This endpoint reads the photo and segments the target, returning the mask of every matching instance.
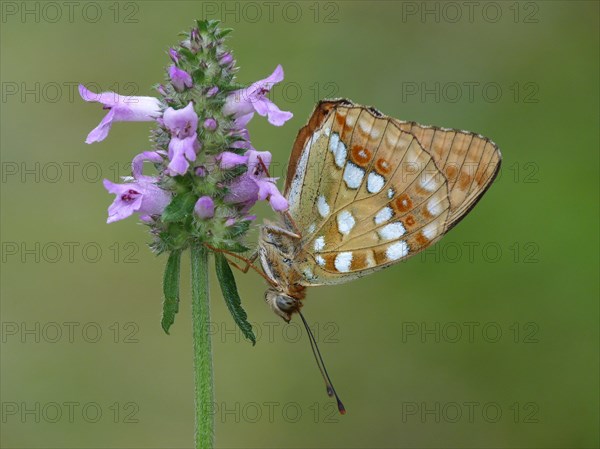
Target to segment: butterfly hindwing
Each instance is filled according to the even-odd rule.
[[[417,138],[425,150],[430,153],[443,174],[448,179],[450,194],[451,213],[449,218],[448,229],[457,224],[476,203],[493,181],[499,170],[501,162],[501,155],[496,144],[489,139],[481,135],[467,131],[420,125],[415,122],[402,121],[394,119],[399,128],[409,132]]]
[[[300,132],[293,151],[284,193],[290,202],[290,214],[302,233],[296,263],[305,280],[304,285],[312,285],[341,283],[386,267],[413,255],[434,243],[456,222],[463,216],[491,182],[489,170],[477,167],[470,176],[471,186],[461,181],[462,165],[471,159],[492,160],[487,147],[489,140],[473,134],[441,130],[429,132],[424,126],[413,131],[414,123],[398,121],[384,116],[374,109],[354,105],[346,100],[319,103],[307,125]],[[455,166],[458,175],[452,180],[443,169]],[[420,130],[425,146],[416,136]],[[479,172],[481,183],[476,182]]]

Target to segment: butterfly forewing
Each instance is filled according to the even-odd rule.
[[[286,195],[290,203],[290,214],[302,232],[295,262],[303,276],[305,285],[331,284],[344,282],[388,266],[413,255],[434,243],[472,206],[492,180],[495,170],[489,168],[490,162],[499,161],[499,151],[488,140],[474,134],[460,131],[428,128],[386,117],[377,111],[342,100],[319,103],[307,126],[300,131],[294,148],[286,182]],[[466,170],[467,162],[476,161],[478,165]]]

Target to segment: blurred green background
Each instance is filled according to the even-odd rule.
[[[3,2],[1,22],[2,292],[1,402],[1,447],[6,448],[192,448],[193,416],[188,260],[184,262],[182,307],[169,337],[160,328],[162,267],[166,259],[149,253],[145,230],[132,219],[107,226],[105,210],[112,200],[100,182],[127,174],[130,157],[148,148],[149,123],[116,124],[105,143],[86,146],[83,139],[104,115],[99,106],[81,102],[74,87],[80,81],[126,94],[152,95],[151,85],[162,80],[168,46],[199,17],[219,19],[236,30],[229,41],[240,66],[239,81],[248,83],[269,75],[277,64],[283,64],[287,79],[272,92],[275,102],[296,116],[282,128],[274,128],[258,117],[250,126],[255,147],[272,151],[281,176],[296,134],[320,97],[346,97],[398,118],[477,131],[496,140],[504,154],[502,174],[472,213],[435,248],[391,269],[348,284],[311,290],[304,309],[317,334],[326,363],[349,414],[341,418],[326,395],[305,335],[296,324],[286,327],[263,303],[264,282],[253,273],[237,277],[244,304],[260,338],[255,348],[240,338],[216,288],[212,297],[217,446],[224,448],[385,448],[598,448],[598,244],[599,2],[480,2],[470,7],[460,2],[135,2]]]

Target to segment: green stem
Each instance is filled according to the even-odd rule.
[[[208,251],[204,245],[193,245],[191,249],[192,284],[192,306],[194,361],[195,407],[195,449],[212,449],[214,444],[214,415],[211,411],[214,402],[213,383],[213,373],[211,343],[209,331],[210,316],[209,301],[208,268]]]

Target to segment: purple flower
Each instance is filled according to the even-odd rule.
[[[200,145],[195,134],[194,135],[183,139],[173,137],[169,144],[169,157],[171,161],[168,166],[169,171],[173,174],[177,174],[182,175],[186,173],[189,167],[189,161],[194,161],[196,158],[196,152],[200,149]]]
[[[209,196],[204,196],[199,198],[195,205],[194,210],[197,216],[202,219],[212,218],[214,215],[214,211],[215,209],[213,199]]]
[[[259,190],[258,195],[258,199],[262,201],[264,200],[268,200],[271,207],[274,211],[283,211],[287,210],[289,205],[287,201],[281,194],[278,190],[275,184],[276,178],[265,178],[258,181]]]
[[[257,175],[264,172],[263,166],[268,169],[272,159],[271,153],[267,151],[248,150],[244,155],[240,155],[227,151],[223,152],[217,157],[221,168],[228,169],[235,167],[235,166],[244,164],[248,166],[248,173]]]
[[[178,110],[169,107],[163,114],[163,122],[171,134],[171,138],[168,148],[168,154],[170,161],[168,168],[173,173],[181,175],[185,174],[189,166],[189,161],[194,161],[196,158],[196,152],[201,148],[197,138],[197,134],[198,118],[194,110],[193,104],[191,101],[186,107]]]
[[[226,220],[225,225],[227,227],[233,226],[236,222],[241,221],[239,222],[248,221],[252,221],[256,220],[257,216],[255,215],[246,215],[246,216],[239,218],[239,219],[235,217],[231,217]]]
[[[220,154],[217,158],[219,162],[219,166],[223,169],[230,169],[238,165],[247,164],[248,160],[248,156],[244,155],[239,155],[235,153],[226,151]]]
[[[284,74],[281,65],[278,65],[274,72],[266,79],[256,82],[247,88],[238,90],[233,92],[227,97],[223,110],[224,114],[233,115],[236,119],[250,115],[247,120],[253,116],[255,112],[262,116],[267,116],[270,123],[276,126],[281,126],[294,115],[290,112],[282,111],[272,102],[265,95],[272,89],[273,85],[283,80]]]
[[[236,179],[227,187],[229,188],[228,193],[224,196],[224,201],[231,204],[235,204],[241,207],[241,212],[246,213],[258,200],[259,187],[254,177],[246,173]]]
[[[272,159],[272,154],[268,151],[259,151],[252,150],[245,152],[248,157],[248,173],[252,173],[256,175],[264,174],[269,167]]]
[[[230,148],[250,150],[256,151],[256,149],[251,145],[249,133],[247,129],[242,129],[235,132],[235,134],[239,139],[230,144]]]
[[[233,128],[235,132],[242,136],[249,141],[249,133],[246,127],[254,115],[254,111],[249,112],[235,117]]]
[[[251,150],[256,151],[256,150],[252,145],[249,140],[240,140],[233,142],[230,146],[230,148],[238,149]]]
[[[170,107],[166,109],[163,115],[163,121],[165,126],[166,126],[173,137],[182,138],[188,137],[197,133],[198,118],[194,110],[193,102],[189,102],[186,107],[177,110]]]
[[[268,200],[271,206],[274,211],[283,211],[288,209],[288,203],[278,190],[275,184],[276,178],[270,178],[266,177],[266,171],[270,164],[272,158],[271,153],[267,151],[261,152],[250,150],[243,156],[228,152],[223,152],[220,156],[220,164],[221,168],[231,168],[237,165],[246,164],[248,168],[247,172],[235,180],[228,186],[229,190],[224,200],[229,203],[241,205],[242,213],[246,213],[257,201]]]
[[[209,131],[215,131],[217,127],[217,121],[213,118],[209,118],[205,120],[203,124],[204,128],[208,130]]]
[[[168,67],[168,71],[171,82],[177,91],[182,92],[186,88],[190,88],[193,84],[192,79],[190,74],[183,70],[178,68],[174,64]]]
[[[80,83],[79,88],[80,97],[87,102],[99,102],[103,104],[105,109],[109,109],[108,113],[96,128],[89,133],[86,139],[87,144],[104,140],[107,136],[111,128],[113,122],[124,121],[152,121],[161,116],[161,106],[159,100],[153,97],[135,96],[122,96],[112,92],[105,92],[98,94],[93,93]]]
[[[179,57],[178,53],[175,49],[171,48],[169,50],[169,54],[171,58],[174,63],[178,63],[179,61]]]
[[[206,97],[210,98],[217,94],[219,92],[219,88],[216,86],[212,86],[214,87],[209,88],[206,93]]]
[[[157,186],[154,182],[144,179],[135,180],[129,183],[117,184],[105,179],[103,183],[108,192],[116,195],[115,199],[108,209],[108,215],[107,223],[111,223],[128,217],[135,213],[139,213],[142,220],[147,221],[151,219],[150,216],[160,214],[171,201],[171,195]]]
[[[234,61],[232,54],[228,52],[222,54],[219,59],[219,64],[222,66],[227,66],[231,65]]]
[[[232,127],[231,135],[240,138],[229,145],[231,148],[244,149],[257,151],[252,145],[250,141],[250,137],[249,132],[245,127],[252,117],[254,113],[250,113],[235,119],[233,129]]]
[[[143,163],[147,161],[148,162],[159,163],[163,162],[163,157],[159,153],[151,151],[147,151],[136,155],[132,161],[132,173],[134,178],[139,181],[142,180],[155,180],[155,178],[150,176],[143,175]]]

